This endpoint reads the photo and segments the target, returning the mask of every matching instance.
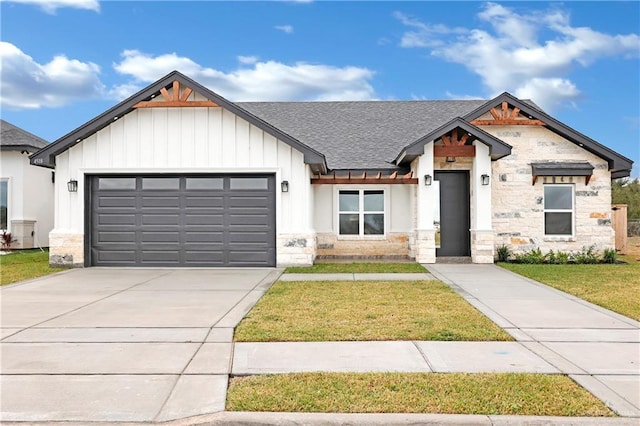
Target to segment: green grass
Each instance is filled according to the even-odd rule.
[[[423,266],[417,263],[317,263],[312,266],[304,267],[290,267],[286,268],[285,273],[426,273],[427,271]]]
[[[243,377],[233,378],[230,382],[227,398],[226,410],[234,411],[361,413],[423,413],[556,416],[612,416],[616,415],[601,402],[566,376],[558,375],[523,374],[502,374],[372,373],[299,373],[291,374]]]
[[[277,282],[245,317],[236,329],[235,336],[236,341],[350,341],[411,340],[500,341],[513,340],[510,336],[465,301],[446,285],[438,281],[340,281],[336,282]]]
[[[636,320],[640,320],[640,263],[615,264],[577,265],[537,265],[501,263],[502,267],[545,284]]]
[[[23,251],[15,251],[9,254],[0,256],[0,285],[4,285],[12,283],[42,276],[61,271],[67,268],[53,268],[49,267],[49,252],[37,250],[27,250]]]

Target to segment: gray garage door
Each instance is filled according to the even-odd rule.
[[[91,190],[87,201],[90,201],[90,264],[97,266],[275,266],[275,180],[273,175],[214,175],[176,176],[172,175],[130,176],[91,176]]]

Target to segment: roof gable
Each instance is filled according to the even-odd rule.
[[[424,136],[403,148],[394,162],[399,165],[407,164],[417,157],[423,154],[425,145],[434,141],[455,129],[461,129],[471,135],[473,139],[469,139],[469,142],[477,140],[488,146],[492,160],[496,160],[511,154],[511,146],[490,134],[464,120],[458,117],[430,132]]]
[[[215,105],[226,109],[294,148],[303,153],[305,163],[310,164],[315,171],[326,172],[326,162],[323,155],[249,112],[196,82],[177,71],[174,71],[118,104],[44,148],[40,150],[30,157],[32,164],[51,168],[55,167],[55,156],[69,149],[78,143],[130,112],[135,108],[146,107],[160,94],[168,104],[162,106],[189,106],[176,104],[180,102],[188,103],[191,92],[182,98],[187,89],[182,92],[174,90],[182,86],[200,93]],[[194,106],[214,106],[211,104],[203,105],[197,104],[202,101],[195,101]],[[173,93],[169,96],[168,89],[173,89]]]
[[[468,121],[473,121],[505,102],[512,107],[517,109],[523,114],[531,119],[541,121],[543,125],[551,131],[557,134],[597,156],[607,161],[613,178],[625,177],[630,175],[633,161],[623,156],[570,127],[552,117],[536,107],[517,98],[506,92],[505,92],[462,117]]]
[[[50,144],[47,141],[8,122],[4,120],[0,119],[0,149],[4,151],[23,151],[34,152]]]

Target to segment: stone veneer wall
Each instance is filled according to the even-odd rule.
[[[367,258],[371,259],[390,258],[404,259],[411,258],[410,241],[413,237],[410,233],[391,232],[386,235],[386,238],[375,239],[367,238],[349,238],[339,237],[333,233],[319,233],[317,236],[317,257],[330,259],[335,258]]]
[[[51,266],[84,267],[84,234],[66,233],[54,232],[49,233],[49,262]]]
[[[316,235],[312,233],[307,234],[283,234],[277,235],[276,243],[277,257],[276,255],[277,266],[303,266],[312,265],[316,255]]]
[[[611,180],[607,162],[540,126],[487,126],[483,129],[513,146],[512,154],[492,163],[493,228],[495,232],[495,246],[506,245],[516,252],[539,248],[544,252],[551,250],[576,251],[585,246],[595,245],[598,250],[614,247],[614,233],[611,223]],[[574,213],[575,217],[574,237],[544,236],[544,217],[543,208],[544,182],[553,183],[570,183],[574,185],[575,193]],[[546,161],[588,161],[595,167],[590,182],[585,186],[585,177],[538,177],[536,184],[532,185],[531,163]]]

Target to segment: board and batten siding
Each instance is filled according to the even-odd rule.
[[[294,264],[311,264],[315,251],[315,235],[312,224],[312,196],[310,186],[311,170],[304,162],[303,154],[231,112],[220,107],[196,107],[192,108],[150,108],[134,110],[56,157],[56,201],[55,228],[51,234],[51,263],[84,265],[85,208],[84,203],[85,175],[116,173],[274,173],[276,177],[276,206],[277,260],[279,265]],[[78,193],[69,193],[65,183],[72,179],[78,180]],[[289,193],[280,193],[281,180],[289,180]]]

